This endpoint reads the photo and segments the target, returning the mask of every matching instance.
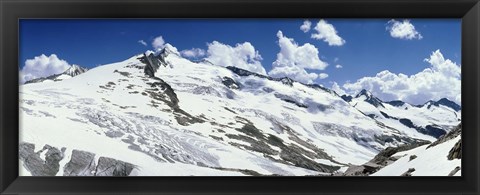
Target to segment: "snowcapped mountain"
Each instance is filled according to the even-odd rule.
[[[72,66],[63,72],[63,73],[51,75],[52,76],[38,78],[30,80],[25,82],[25,84],[33,83],[46,82],[55,82],[60,81],[71,78],[86,72],[89,69],[81,67],[77,65],[72,65]]]
[[[448,126],[461,117],[451,108],[452,113],[443,112],[447,107],[442,104],[428,108],[405,105],[398,107],[385,103],[365,91],[348,102],[331,90],[318,85],[306,85],[287,78],[274,78],[250,72],[239,68],[218,66],[206,61],[193,62],[181,57],[175,47],[168,45],[161,52],[140,54],[121,62],[100,66],[87,71],[65,71],[76,75],[58,82],[35,82],[20,86],[20,139],[22,143],[20,175],[155,175],[328,175],[345,170],[351,165],[360,165],[371,159],[385,148],[430,140],[434,137],[418,132],[416,128],[408,128],[399,120],[406,118],[419,127],[433,126],[430,121],[438,122],[434,127]],[[36,166],[30,162],[37,162],[43,166]],[[32,167],[42,167],[38,171]],[[107,167],[119,167],[112,170]]]
[[[344,95],[342,98],[363,113],[368,116],[388,126],[396,129],[412,137],[427,140],[433,141],[450,131],[454,127],[460,123],[461,117],[461,107],[455,103],[445,98],[435,101],[429,101],[422,105],[413,105],[399,100],[387,102],[384,102],[366,90],[363,90],[354,97]]]

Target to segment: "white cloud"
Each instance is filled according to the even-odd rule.
[[[207,55],[206,59],[214,64],[226,67],[229,66],[233,66],[264,75],[267,73],[261,63],[262,58],[258,51],[254,47],[251,43],[245,42],[241,44],[237,43],[234,47],[215,41],[211,42],[213,43],[208,43]]]
[[[338,56],[337,58],[336,56],[334,59],[334,62],[338,62],[339,60]]]
[[[205,50],[198,48],[191,48],[193,49],[184,50],[180,51],[181,55],[188,58],[198,58],[203,57],[207,54]]]
[[[141,45],[147,46],[147,43],[143,40],[138,40],[138,43],[143,44]]]
[[[378,73],[373,77],[364,77],[353,83],[347,83],[342,86],[351,94],[357,93],[362,89],[366,89],[370,91],[379,98],[386,101],[395,100],[402,100],[414,104],[422,104],[429,100],[437,100],[443,98],[447,98],[459,104],[461,103],[461,67],[454,62],[448,59],[445,59],[440,50],[432,52],[431,56],[424,61],[430,64],[430,66],[422,71],[410,76],[403,74],[398,74],[392,73],[387,70],[382,71]]]
[[[347,42],[346,41],[338,35],[336,30],[333,25],[326,22],[325,20],[321,19],[316,25],[314,29],[318,32],[311,35],[311,38],[319,40],[323,40],[323,41],[328,43],[330,47],[331,46],[339,46],[343,45]]]
[[[273,68],[268,74],[272,77],[280,78],[283,77],[288,77],[300,82],[305,83],[313,83],[313,80],[317,79],[318,75],[314,73],[310,73],[306,72],[306,70],[297,66],[280,66]]]
[[[343,68],[343,66],[339,64],[335,65],[335,69],[336,68],[338,69]]]
[[[312,24],[309,20],[305,20],[303,24],[300,26],[300,30],[301,30],[305,33],[309,31],[310,31],[311,27],[311,23]]]
[[[71,66],[67,61],[58,58],[56,54],[51,54],[49,57],[43,54],[32,59],[27,59],[24,66],[20,72],[20,83],[24,83],[26,81],[42,77],[46,77],[54,74],[58,74],[63,72]]]
[[[386,24],[388,25],[386,28],[390,33],[391,36],[395,38],[404,39],[408,40],[417,39],[419,40],[423,38],[421,34],[416,30],[413,24],[411,24],[409,20],[397,21],[392,19]]]
[[[342,95],[346,94],[345,90],[344,90],[339,86],[337,82],[333,82],[331,89],[335,91],[337,94]]]
[[[152,47],[156,50],[158,51],[159,50],[163,49],[165,45],[165,42],[162,36],[159,36],[155,38],[154,39],[152,42]]]
[[[318,76],[319,79],[323,79],[328,78],[329,75],[325,73],[320,73]]]
[[[278,31],[277,35],[278,39],[278,43],[280,47],[280,51],[277,55],[277,59],[272,65],[272,69],[269,73],[270,76],[275,77],[284,77],[286,76],[298,81],[305,83],[311,83],[318,78],[318,75],[314,73],[309,73],[304,69],[319,70],[324,70],[328,65],[327,63],[320,60],[318,54],[319,54],[318,49],[314,46],[308,43],[300,46],[292,39],[284,36],[282,31]]]

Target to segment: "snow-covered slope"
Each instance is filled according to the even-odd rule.
[[[20,87],[20,142],[35,144],[35,152],[47,145],[59,148],[65,147],[65,157],[58,164],[65,167],[75,149],[135,165],[136,169],[129,175],[319,175],[330,174],[350,164],[361,164],[369,160],[386,147],[416,142],[408,132],[397,130],[369,117],[345,101],[334,92],[317,85],[306,85],[287,78],[272,78],[232,67],[224,67],[205,62],[192,62],[180,56],[174,47],[168,45],[165,49],[156,55],[152,53],[138,55],[121,62],[100,66],[60,82],[31,83]],[[29,175],[28,170],[21,169],[21,175]]]
[[[461,127],[460,125],[454,130],[437,141],[429,145],[425,145],[411,150],[395,153],[394,156],[399,159],[371,175],[374,176],[398,176],[402,175],[419,176],[461,176],[461,156],[462,152],[461,143]]]
[[[87,71],[89,70],[86,68],[81,67],[77,65],[72,65],[72,66],[63,72],[64,73],[56,74],[47,77],[43,77],[35,79],[30,80],[25,82],[25,84],[33,83],[46,82],[55,82],[60,81],[74,77]]]
[[[412,105],[408,103],[400,101],[396,101],[384,102],[374,96],[369,92],[363,89],[359,94],[354,97],[342,96],[342,98],[363,113],[368,116],[388,126],[396,129],[412,137],[427,140],[433,141],[446,133],[460,122],[461,116],[460,106],[444,98],[438,101],[429,101],[422,105]]]

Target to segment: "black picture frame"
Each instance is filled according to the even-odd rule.
[[[120,194],[145,193],[186,194],[194,193],[213,194],[390,194],[480,194],[479,165],[479,149],[480,73],[480,4],[478,0],[304,0],[297,1],[291,0],[284,1],[276,0],[195,0],[162,0],[158,1],[144,0],[113,1],[109,0],[0,0],[0,144],[0,194],[26,194],[111,193]],[[20,18],[462,18],[462,118],[463,132],[462,177],[457,177],[18,177],[18,63],[18,22]]]

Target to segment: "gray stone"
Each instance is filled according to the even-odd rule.
[[[95,176],[126,176],[130,175],[130,174],[135,167],[133,164],[128,163],[114,159],[105,157],[100,157],[98,162],[98,166],[96,168]]]
[[[72,150],[72,155],[70,160],[64,167],[64,176],[93,176],[96,167],[95,158],[94,160],[95,154],[88,152],[76,150]]]
[[[448,176],[452,176],[456,174],[456,173],[462,169],[460,168],[462,167],[458,166],[454,168],[455,169],[451,171],[448,175]]]
[[[449,154],[447,156],[448,160],[459,159],[463,158],[462,157],[462,140],[460,139],[453,147],[449,152]]]
[[[20,143],[19,148],[19,157],[24,163],[24,167],[30,172],[32,176],[55,176],[58,172],[60,168],[59,162],[64,158],[65,147],[60,150],[54,147],[47,145],[44,146],[43,149],[35,153],[34,151],[35,147],[34,144],[26,143]],[[44,161],[40,156],[40,154],[46,150],[45,159]]]
[[[411,173],[412,173],[416,170],[413,168],[409,168],[406,172],[399,176],[412,176]]]

